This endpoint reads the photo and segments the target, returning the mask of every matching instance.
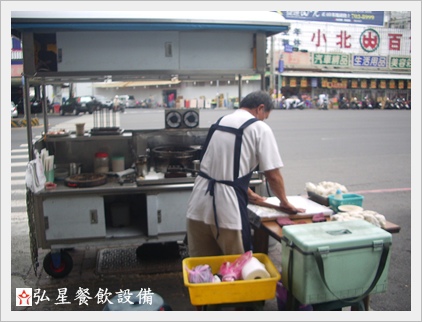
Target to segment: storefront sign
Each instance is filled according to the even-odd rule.
[[[351,87],[355,89],[356,88],[358,88],[358,81],[356,80],[352,80],[351,83]]]
[[[302,78],[300,83],[300,87],[307,87],[308,86],[307,82],[307,78]]]
[[[315,88],[318,86],[318,79],[316,78],[312,78],[311,81],[311,85],[314,89]]]
[[[354,24],[373,25],[383,26],[384,22],[384,11],[281,11],[280,13],[285,19],[296,20],[317,21],[321,22],[340,23]]]
[[[367,80],[366,79],[362,79],[361,82],[361,88],[366,89],[367,87]]]
[[[295,87],[297,86],[297,82],[295,77],[291,77],[290,80],[290,87]]]
[[[293,46],[289,45],[290,44],[285,44],[284,47],[284,51],[287,53],[292,53],[293,51]]]
[[[314,65],[323,66],[344,67],[349,67],[349,55],[347,54],[333,54],[313,53],[313,60],[312,60]]]
[[[278,68],[278,72],[281,73],[284,71],[284,62],[283,60],[279,60]]]
[[[370,88],[372,89],[376,89],[377,87],[377,81],[373,79],[370,81]]]
[[[21,77],[21,76],[23,72],[23,64],[19,64],[21,65],[11,65],[11,77]]]
[[[390,80],[389,83],[389,88],[391,89],[395,89],[396,87],[395,80]]]
[[[285,44],[297,47],[301,50],[305,50],[310,53],[316,52],[321,53],[341,53],[362,56],[368,55],[379,56],[394,56],[411,57],[411,30],[379,27],[370,28],[360,25],[352,25],[346,26],[338,24],[316,24],[303,21],[291,22],[290,32],[287,34],[279,34],[275,36],[277,45],[281,50]]]
[[[335,78],[333,78],[331,82],[332,83],[328,83],[328,87],[330,88],[337,89],[346,89],[347,87],[347,79],[343,79],[339,80]]]
[[[353,55],[352,61],[353,65],[353,67],[374,68],[388,68],[387,63],[388,61],[387,56],[378,56],[358,55]]]
[[[406,69],[410,70],[411,68],[411,57],[400,57],[390,56],[389,65],[390,69]]]
[[[380,80],[380,88],[382,89],[386,89],[386,80]]]
[[[407,83],[407,89],[411,89],[411,80],[408,80]]]
[[[293,52],[291,53],[283,53],[283,59],[285,68],[308,68],[312,67],[310,56],[310,53],[297,52]]]
[[[404,81],[403,80],[399,80],[398,83],[398,88],[400,89],[404,89]]]

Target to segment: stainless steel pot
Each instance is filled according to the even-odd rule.
[[[178,166],[184,168],[192,168],[192,161],[194,160],[197,149],[191,147],[173,146],[160,146],[152,149],[153,161],[155,165],[155,172],[167,172],[168,166]]]

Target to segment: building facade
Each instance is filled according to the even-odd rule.
[[[399,97],[410,101],[411,95],[411,45],[410,12],[361,12],[288,11],[279,13],[292,23],[290,31],[272,36],[268,43],[271,74],[270,85],[271,89],[277,98],[295,95],[314,99],[322,94],[330,99],[333,107],[338,106],[338,101],[344,97],[350,101],[355,98],[360,101],[366,98],[383,102],[388,98],[393,99]]]

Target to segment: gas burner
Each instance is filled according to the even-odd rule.
[[[178,165],[176,164],[174,165],[169,165],[167,168],[167,172],[180,172],[184,170],[184,167],[182,165]]]
[[[167,167],[167,171],[165,174],[165,178],[174,178],[183,177],[187,177],[187,172],[184,171],[184,167],[181,165],[170,165]]]

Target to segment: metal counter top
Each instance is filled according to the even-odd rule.
[[[64,184],[64,181],[55,182],[58,186],[50,190],[44,190],[34,195],[44,198],[59,196],[68,196],[85,194],[84,195],[92,194],[90,195],[112,195],[125,194],[148,193],[156,193],[166,191],[183,190],[192,189],[195,181],[196,177],[185,177],[183,178],[169,178],[154,180],[144,180],[144,183],[137,184],[137,182],[120,184],[116,179],[112,178],[105,184],[93,187],[69,187]],[[252,179],[250,182],[250,186],[256,186],[262,183],[262,179]]]

